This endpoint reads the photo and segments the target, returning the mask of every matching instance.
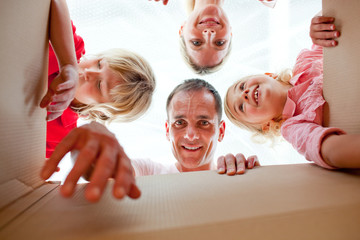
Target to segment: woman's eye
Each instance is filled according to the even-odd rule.
[[[221,46],[225,44],[225,40],[219,40],[214,43],[218,46]]]
[[[101,89],[101,80],[98,80],[97,85],[97,87],[100,91]]]
[[[201,42],[196,40],[192,40],[192,44],[195,46],[200,46],[201,44]]]
[[[98,60],[97,64],[99,69],[101,68],[101,60]]]

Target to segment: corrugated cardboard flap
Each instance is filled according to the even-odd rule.
[[[90,204],[84,198],[84,185],[80,187],[72,199],[65,199],[60,196],[58,191],[53,191],[14,221],[0,235],[4,239],[22,239],[26,237],[36,239],[176,239],[245,239],[306,239],[310,236],[314,239],[352,239],[360,234],[359,222],[360,218],[360,174],[356,172],[329,171],[310,164],[299,164],[300,165],[264,166],[247,171],[245,175],[232,177],[218,174],[211,171],[139,177],[137,181],[142,191],[142,197],[138,200],[125,199],[121,201],[111,198],[111,184],[99,204]]]
[[[0,122],[0,159],[0,189],[1,193],[0,202],[0,209],[22,196],[28,193],[42,184],[39,176],[39,172],[45,160],[45,140],[46,124],[45,119],[46,111],[38,106],[41,98],[45,93],[47,80],[48,38],[48,19],[50,4],[50,0],[36,0],[32,1],[12,0],[0,0],[0,71],[2,75],[0,93],[1,98],[0,105],[1,109]]]
[[[325,125],[334,127],[338,127],[344,130],[348,133],[360,133],[360,110],[359,106],[360,98],[360,35],[359,27],[360,23],[360,1],[356,0],[323,0],[323,15],[328,16],[335,17],[335,23],[336,27],[341,33],[338,46],[331,48],[324,48],[324,96],[329,105]]]
[[[35,189],[33,189],[23,184],[16,180],[7,183],[6,185],[7,189],[1,188],[0,189],[1,194],[8,196],[11,195],[13,199],[13,201],[0,210],[0,231],[13,221],[32,206],[54,189],[59,186],[59,183],[46,183],[42,185]]]

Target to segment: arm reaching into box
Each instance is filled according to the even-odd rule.
[[[93,202],[97,202],[101,197],[105,188],[108,179],[113,177],[115,181],[113,188],[113,196],[121,200],[126,195],[135,199],[140,197],[141,193],[136,184],[130,160],[125,153],[113,134],[104,126],[98,123],[93,122],[72,130],[56,148],[50,159],[45,164],[41,172],[41,176],[44,180],[49,178],[53,174],[61,160],[67,152],[78,149],[79,153],[74,166],[67,177],[64,184],[61,188],[61,194],[65,197],[70,197],[74,192],[78,180],[83,175],[95,164],[88,186],[85,191],[85,196],[88,201]]]
[[[325,162],[334,167],[341,168],[360,168],[360,134],[348,134],[340,135],[332,134],[325,138],[322,143],[321,148],[321,154]]]
[[[223,174],[225,173],[228,175],[243,174],[245,173],[245,169],[251,169],[255,167],[256,166],[260,166],[260,164],[256,155],[251,156],[246,159],[244,155],[240,153],[239,153],[234,156],[233,154],[228,154],[224,156],[220,156],[217,161],[217,165],[218,171],[219,174]]]
[[[51,0],[50,21],[50,34],[49,38],[58,60],[59,64],[59,74],[51,83],[46,94],[43,98],[39,106],[43,108],[47,107],[47,111],[51,113],[47,116],[47,120],[50,121],[62,115],[63,111],[68,107],[75,96],[76,87],[78,82],[78,68],[74,44],[71,22],[67,5],[65,0]]]

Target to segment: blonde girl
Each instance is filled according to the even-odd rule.
[[[57,145],[71,130],[77,127],[77,121],[79,117],[103,123],[112,121],[127,122],[132,121],[140,117],[149,108],[155,87],[155,78],[152,68],[146,60],[137,54],[123,49],[111,49],[95,55],[89,58],[81,57],[85,51],[83,39],[76,34],[76,27],[72,25],[73,35],[76,57],[80,61],[77,67],[71,72],[64,68],[59,69],[59,65],[57,60],[58,50],[55,55],[51,45],[49,51],[49,67],[48,76],[49,88],[47,93],[39,105],[46,108],[48,112],[46,151],[46,157],[49,158]],[[72,74],[72,78],[78,80],[76,84],[72,84],[68,77],[70,73]],[[70,95],[70,90],[74,92],[74,97]]]
[[[226,114],[231,121],[238,126],[251,131],[258,135],[264,135],[270,137],[281,135],[293,145],[295,149],[305,156],[307,160],[314,162],[318,165],[328,169],[341,168],[360,168],[360,134],[348,135],[340,129],[323,127],[323,109],[325,102],[322,92],[323,84],[323,62],[322,47],[314,44],[312,50],[303,50],[299,55],[291,75],[288,71],[278,74],[263,74],[246,77],[238,81],[229,88],[224,101]],[[333,24],[334,18],[317,17],[315,22],[313,18],[311,29],[322,29],[324,35],[323,40],[323,46],[336,46],[330,38],[329,31],[333,38],[339,36]],[[316,40],[318,44],[322,33],[316,33]],[[323,24],[320,28],[318,24]]]

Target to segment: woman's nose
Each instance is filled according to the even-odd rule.
[[[203,32],[202,31],[204,37],[207,38],[211,38],[216,35],[214,34],[216,33],[215,30],[211,29],[204,29]]]

